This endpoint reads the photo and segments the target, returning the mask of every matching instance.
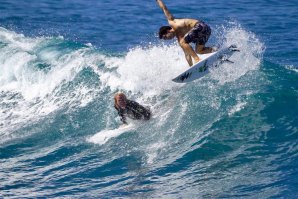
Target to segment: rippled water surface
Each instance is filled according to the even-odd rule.
[[[210,24],[213,33],[208,43],[212,45],[236,45],[242,50],[232,57],[234,64],[224,64],[213,70],[203,78],[187,84],[177,84],[170,80],[188,68],[183,53],[176,41],[162,42],[157,37],[159,26],[167,24],[165,17],[155,1],[141,1],[129,0],[122,2],[67,0],[62,1],[36,0],[26,2],[2,0],[0,4],[0,198],[193,198],[296,198],[298,181],[298,105],[298,39],[298,5],[296,1],[231,1],[227,2],[209,1],[164,1],[176,18],[199,18]],[[103,142],[103,132],[117,128],[121,123],[113,106],[113,97],[116,91],[125,92],[130,98],[152,108],[153,118],[147,122],[131,121],[132,127],[123,133],[115,129],[113,136]]]

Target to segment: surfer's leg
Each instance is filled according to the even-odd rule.
[[[200,60],[200,59],[193,49],[192,46],[183,39],[181,39],[180,44],[180,45],[184,51],[185,53],[185,54],[189,55],[193,58],[195,63],[199,62]]]
[[[214,52],[214,48],[210,47],[206,47],[203,45],[196,44],[196,53],[203,54]]]
[[[215,50],[214,48],[210,47],[205,47],[205,45],[207,42],[211,34],[211,29],[207,24],[203,23],[202,22],[200,31],[197,32],[196,47],[195,46],[196,53],[204,54],[214,52]]]

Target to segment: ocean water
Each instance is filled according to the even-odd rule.
[[[176,18],[197,18],[206,21],[213,29],[208,45],[224,46],[235,44],[242,50],[231,58],[235,64],[224,64],[204,77],[188,84],[177,84],[170,80],[188,68],[183,53],[176,41],[160,41],[157,36],[159,27],[168,23],[155,1],[141,1],[131,0],[121,1],[61,0],[33,0],[29,2],[12,0],[0,0],[0,198],[297,198],[298,190],[298,1],[292,1],[195,1],[175,1],[163,0]],[[131,121],[133,127],[124,132],[117,132],[105,142],[92,142],[92,137],[108,130],[117,128],[121,123],[113,106],[113,95],[119,91],[126,93],[128,97],[150,107],[154,117],[148,122]]]

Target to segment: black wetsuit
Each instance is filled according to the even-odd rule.
[[[125,109],[121,109],[120,107],[114,106],[115,108],[118,112],[118,115],[122,118],[120,118],[123,123],[126,124],[127,124],[126,120],[126,116],[132,119],[137,120],[149,120],[151,116],[151,113],[149,109],[144,107],[135,101],[127,100]]]

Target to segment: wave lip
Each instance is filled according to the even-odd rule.
[[[7,139],[2,139],[3,142],[11,137],[11,132],[21,129],[25,126],[29,125],[56,111],[67,107],[78,106],[84,106],[90,102],[94,96],[91,92],[96,84],[90,84],[84,81],[85,76],[79,75],[90,68],[96,68],[101,61],[103,55],[94,53],[94,48],[90,45],[83,45],[68,41],[61,37],[44,37],[30,38],[20,34],[0,28],[0,61],[1,65],[0,72],[0,90],[1,96],[0,107],[3,111],[0,114],[1,123],[0,128],[0,135],[6,135]],[[97,79],[93,77],[95,82]]]

